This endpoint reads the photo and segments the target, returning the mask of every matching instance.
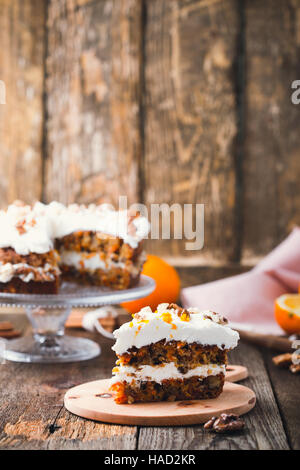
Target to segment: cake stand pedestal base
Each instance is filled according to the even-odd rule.
[[[90,339],[67,336],[63,336],[60,338],[53,338],[53,341],[49,341],[48,344],[39,344],[33,336],[26,337],[14,340],[6,341],[2,353],[2,358],[10,361],[30,363],[58,363],[83,361],[97,357],[100,353],[101,349],[99,345]]]
[[[0,293],[0,306],[6,307],[20,307],[25,308],[27,316],[32,326],[33,336],[26,336],[19,339],[7,341],[0,341],[0,358],[11,361],[27,363],[56,363],[81,361],[91,359],[99,355],[101,350],[98,344],[86,338],[64,336],[64,326],[72,308],[91,308],[106,305],[112,305],[145,297],[155,289],[155,282],[147,276],[142,275],[138,285],[130,289],[117,291],[95,286],[87,286],[69,282],[64,282],[60,287],[58,294],[43,295],[39,294],[32,294]]]

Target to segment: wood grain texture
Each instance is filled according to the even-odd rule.
[[[0,364],[0,449],[7,449],[135,449],[136,443],[137,427],[112,426],[76,418],[63,408],[63,397],[68,389],[87,380],[94,380],[100,377],[110,377],[115,358],[111,350],[111,341],[101,338],[102,355],[94,360],[81,363],[43,365],[10,363]],[[24,316],[9,314],[10,320],[20,328],[24,328],[26,322]],[[81,330],[72,334],[92,337]],[[9,317],[1,314],[1,320]],[[99,340],[99,334],[94,340]]]
[[[16,199],[21,199],[30,203],[40,198],[42,190],[42,156],[41,152],[43,129],[43,90],[44,68],[45,22],[45,8],[46,0],[0,0],[0,79],[5,82],[6,92],[6,104],[0,104],[0,206],[4,207]]]
[[[48,10],[48,43],[46,68],[47,78],[46,82],[47,106],[46,153],[47,157],[45,178],[46,182],[45,195],[46,200],[56,199],[65,202],[107,202],[116,204],[119,195],[127,195],[130,202],[137,202],[138,186],[138,164],[141,154],[139,115],[140,86],[141,4],[140,0],[108,0],[89,2],[69,2],[65,0],[50,0]]]
[[[300,165],[299,129],[300,121],[299,106],[291,104],[291,84],[299,76],[300,40],[300,27],[299,23],[300,5],[299,1],[272,0],[260,1],[245,0],[245,41],[246,45],[245,70],[245,103],[244,130],[245,134],[243,164],[244,198],[244,230],[243,257],[247,259],[267,252],[283,239],[295,224],[300,224],[300,196],[299,187]]]
[[[271,384],[265,364],[265,350],[260,351],[253,346],[242,344],[231,354],[231,363],[246,365],[249,370],[250,377],[241,383],[255,390],[258,400],[256,406],[246,417],[246,430],[239,434],[225,436],[204,432],[202,426],[181,427],[141,428],[137,434],[137,427],[108,425],[79,418],[66,411],[62,406],[63,396],[69,388],[86,381],[109,377],[115,358],[111,349],[111,341],[79,330],[75,334],[101,341],[102,355],[94,360],[73,364],[37,365],[9,363],[0,365],[0,449],[16,448],[23,449],[130,449],[140,448],[154,449],[289,449],[285,430],[290,436],[295,430],[294,441],[289,437],[291,445],[297,447],[297,428],[299,421],[299,410],[292,401],[293,393],[297,393],[298,388],[292,391],[291,400],[286,399],[287,378],[278,374]],[[24,328],[24,315],[1,314],[1,320],[10,320],[20,329]],[[282,412],[285,429],[283,427],[279,409]],[[274,397],[274,387],[279,410]],[[291,376],[293,381],[299,377]]]
[[[205,203],[205,246],[198,252],[185,250],[185,240],[154,240],[148,243],[148,250],[165,256],[191,259],[200,265],[239,261],[241,245],[243,263],[251,263],[281,241],[295,224],[300,224],[300,194],[298,190],[300,173],[299,128],[300,121],[299,106],[291,103],[291,84],[298,76],[300,48],[299,18],[300,4],[298,0],[243,0],[71,0],[0,0],[0,79],[6,84],[6,104],[0,107],[0,208],[17,198],[31,202],[42,197],[46,200],[56,199],[66,202],[116,202],[119,195],[128,195],[129,202],[164,203]],[[175,226],[182,226],[178,218]]]
[[[145,36],[145,100],[144,107],[145,129],[145,154],[144,158],[145,196],[146,203],[205,203],[205,248],[199,254],[210,259],[228,260],[234,259],[236,250],[234,234],[235,219],[236,179],[234,163],[235,141],[237,130],[237,119],[234,70],[239,27],[238,2],[233,0],[217,1],[183,1],[154,0],[146,3],[147,17]],[[185,251],[182,240],[166,240],[149,242],[149,249],[174,255],[195,256],[195,251]]]
[[[275,396],[282,416],[287,437],[292,449],[296,450],[300,450],[300,432],[299,423],[300,419],[299,402],[299,395],[300,379],[299,375],[294,375],[288,370],[279,368],[274,365],[271,358],[278,354],[276,351],[265,351],[266,359],[266,366],[273,384]]]
[[[230,450],[239,449],[287,449],[289,448],[279,412],[276,403],[268,376],[264,364],[262,356],[259,351],[248,345],[240,344],[238,348],[231,353],[230,362],[236,364],[242,364],[248,368],[249,372],[249,378],[243,381],[243,385],[249,386],[255,393],[257,397],[257,402],[255,407],[251,412],[244,416],[246,427],[245,431],[234,435],[218,435],[204,431],[202,426],[185,427],[176,429],[172,428],[141,428],[139,436],[139,449],[181,449],[200,450],[207,449],[211,450],[224,449]]]
[[[239,384],[231,383],[235,381],[233,376],[233,380],[228,381],[224,386],[222,394],[217,398],[213,399],[193,400],[186,400],[170,402],[165,401],[145,403],[139,403],[131,405],[125,404],[116,404],[113,395],[110,391],[111,379],[98,380],[90,382],[85,382],[68,390],[65,396],[64,401],[66,409],[78,416],[98,421],[102,421],[107,423],[146,426],[177,426],[190,425],[204,423],[214,416],[220,416],[221,413],[235,413],[241,415],[249,412],[255,405],[255,395],[252,390]],[[245,371],[243,371],[242,378],[245,378]],[[236,374],[238,378],[240,374]]]
[[[226,375],[225,380],[228,382],[234,382],[234,383],[242,381],[248,377],[249,375],[248,369],[246,367],[239,365],[235,365],[229,364],[231,365],[226,367]]]

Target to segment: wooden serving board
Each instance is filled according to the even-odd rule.
[[[228,382],[237,382],[246,379],[248,376],[248,370],[246,367],[238,365],[233,365],[229,364],[226,368],[226,373],[225,380]]]
[[[225,382],[224,388],[222,393],[217,399],[183,401],[150,403],[141,403],[120,405],[115,403],[112,392],[109,391],[110,379],[104,379],[83,384],[70,389],[65,396],[64,403],[67,410],[79,416],[86,418],[104,422],[118,424],[152,426],[164,426],[189,425],[203,423],[213,416],[218,416],[222,413],[234,413],[238,415],[244,414],[251,410],[255,405],[256,399],[254,392],[247,387],[229,382]]]

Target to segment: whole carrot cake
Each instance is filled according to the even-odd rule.
[[[175,304],[160,304],[154,313],[149,306],[144,308],[133,316],[132,321],[124,324],[114,332],[116,342],[112,349],[116,352],[118,358],[113,373],[111,388],[115,393],[115,401],[120,404],[125,403],[198,399],[214,398],[220,395],[223,389],[228,350],[233,349],[237,345],[239,337],[238,333],[229,327],[225,318],[211,311],[200,311],[195,308],[184,309]]]
[[[18,203],[12,204],[4,211],[0,211],[0,292],[37,293],[51,294],[57,293],[61,280],[69,280],[91,285],[106,286],[115,289],[125,289],[138,283],[145,256],[141,243],[150,230],[148,220],[138,214],[133,215],[128,211],[113,211],[106,205],[94,205],[86,206],[74,204],[68,206],[55,202],[47,205],[37,202],[33,207]]]

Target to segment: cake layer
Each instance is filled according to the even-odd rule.
[[[58,262],[58,256],[54,250],[43,254],[37,254],[33,253],[25,256],[20,255],[10,248],[5,249],[0,249],[0,283],[7,283],[16,278],[20,279],[22,282],[27,283],[31,281],[42,282],[54,282],[60,273],[57,262]]]
[[[112,289],[126,289],[135,285],[136,285],[139,279],[139,274],[134,276],[128,271],[124,269],[119,267],[117,268],[113,267],[108,270],[97,269],[96,271],[90,272],[86,270],[79,271],[72,267],[63,264],[60,268],[62,272],[63,279],[71,282],[76,281],[81,283],[85,285],[95,285],[109,287]]]
[[[194,367],[199,364],[227,364],[227,354],[225,350],[221,350],[216,346],[206,346],[196,343],[189,344],[185,342],[173,341],[166,342],[164,339],[160,341],[137,349],[136,347],[131,348],[127,353],[119,356],[119,364],[124,365],[130,365],[137,366],[147,364],[153,366],[167,362],[171,362],[175,363],[176,367]]]
[[[86,270],[92,272],[96,271],[98,269],[106,270],[112,268],[125,268],[125,262],[117,262],[110,260],[103,260],[102,253],[97,253],[70,251],[60,251],[60,264],[73,267],[79,270]]]
[[[196,308],[192,309],[187,309],[183,314],[175,308],[169,308],[169,304],[160,304],[154,313],[150,307],[143,308],[139,313],[134,315],[132,321],[124,324],[114,332],[116,342],[112,349],[120,356],[134,348],[139,349],[150,344],[165,340],[165,342],[176,341],[189,344],[196,343],[209,346],[213,345],[222,350],[228,350],[233,348],[237,345],[239,337],[238,333],[227,326],[221,317],[210,311],[201,311]]]
[[[23,263],[35,267],[41,267],[47,264],[57,265],[59,258],[55,250],[51,250],[48,252],[39,254],[37,253],[31,253],[27,255],[22,255],[18,253],[12,248],[0,248],[0,263],[3,264],[9,263],[12,264],[19,264]]]
[[[23,282],[27,283],[31,281],[39,282],[54,281],[58,277],[60,273],[59,269],[49,264],[39,267],[34,267],[24,263],[13,264],[9,263],[3,264],[0,263],[0,283],[6,283],[10,281],[14,278],[20,278]]]
[[[124,261],[130,259],[135,259],[142,250],[142,246],[141,241],[135,249],[123,242],[123,239],[112,237],[112,236],[97,232],[82,231],[78,231],[59,239],[56,240],[56,246],[59,251],[74,252],[79,252],[94,253],[101,252],[104,260],[106,257],[120,259]]]
[[[166,363],[159,366],[142,365],[136,368],[131,366],[118,366],[113,369],[114,376],[112,379],[112,384],[118,382],[132,382],[133,379],[137,382],[149,381],[153,381],[160,383],[165,380],[174,379],[179,379],[184,380],[195,376],[203,378],[213,375],[217,375],[221,373],[225,374],[226,370],[226,366],[224,365],[212,364],[202,365],[192,368],[190,368],[186,371],[182,372],[177,368],[175,364],[171,362],[172,363]]]
[[[37,281],[33,281],[25,282],[20,279],[15,277],[10,281],[6,283],[0,282],[0,292],[8,293],[31,294],[56,294],[58,290],[59,286],[59,279],[57,278],[52,281],[45,281],[41,282]]]
[[[118,382],[113,384],[111,388],[115,393],[115,401],[119,404],[142,402],[172,401],[181,400],[198,400],[218,397],[222,391],[224,383],[224,373],[204,378],[196,376],[185,379],[173,379],[165,380],[159,383],[152,380],[141,382],[132,381],[131,383],[125,382]]]
[[[133,262],[133,260],[115,261],[116,257],[106,256],[102,253],[78,251],[68,251],[62,250],[60,253],[60,265],[63,276],[66,279],[80,280],[86,284],[101,285],[117,289],[125,289],[137,283],[145,258],[143,251]]]
[[[14,204],[8,207],[6,211],[0,211],[0,284],[5,284],[18,279],[24,283],[35,282],[54,282],[60,274],[58,264],[61,269],[63,278],[101,286],[106,286],[117,289],[125,289],[134,285],[138,282],[145,257],[142,248],[142,239],[147,236],[149,229],[149,223],[145,218],[138,215],[133,215],[128,211],[115,211],[110,209],[105,205],[98,206],[92,205],[87,207],[74,204],[67,207],[55,202],[48,205],[37,203],[32,207],[20,204]],[[61,255],[61,261],[57,255]],[[13,282],[13,288],[17,284]]]

